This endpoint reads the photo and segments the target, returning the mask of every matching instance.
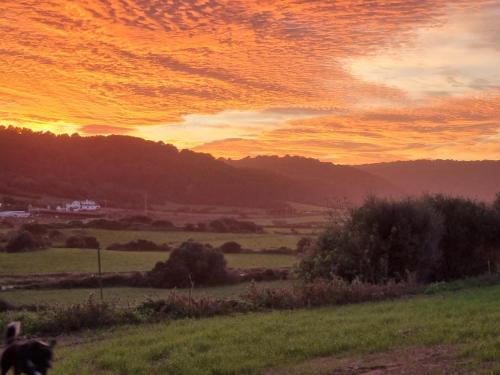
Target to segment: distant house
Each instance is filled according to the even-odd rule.
[[[26,218],[30,216],[30,212],[26,211],[0,211],[0,218]]]
[[[78,201],[74,201],[70,203],[66,203],[63,207],[59,206],[56,208],[60,211],[76,212],[81,211],[95,211],[100,209],[101,207],[99,204],[92,200],[88,200]]]

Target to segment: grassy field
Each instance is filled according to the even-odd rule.
[[[17,275],[39,273],[85,272],[96,272],[97,266],[96,250],[76,249],[64,249],[53,249],[24,253],[0,253],[0,275]],[[119,272],[151,270],[156,262],[166,260],[170,254],[165,252],[128,252],[103,250],[102,255],[102,272]],[[263,254],[226,254],[225,257],[229,267],[238,268],[277,267],[292,266],[296,261],[296,257],[287,255]]]
[[[437,345],[444,345],[458,348],[457,361],[472,361],[469,373],[500,373],[500,286],[497,286],[432,296],[421,296],[403,300],[307,310],[286,311],[240,315],[199,320],[185,320],[166,323],[121,328],[74,338],[57,348],[57,359],[53,374],[69,375],[112,374],[197,374],[259,374],[266,369],[275,367],[284,368],[282,375],[295,373],[287,366],[305,363],[313,358],[331,356],[341,357],[388,351],[397,348],[420,347],[431,348]],[[309,371],[297,373],[319,374],[317,367]]]
[[[255,234],[250,233],[248,234],[197,232],[187,232],[181,231],[177,232],[145,231],[126,231],[94,229],[84,229],[87,234],[97,238],[104,249],[112,243],[125,243],[133,240],[142,239],[150,240],[157,243],[165,243],[174,246],[190,239],[217,246],[229,241],[236,241],[244,247],[257,250],[262,249],[278,248],[283,246],[292,248],[296,248],[297,243],[301,237],[300,235],[281,235],[273,233]],[[67,235],[75,234],[75,230],[64,230],[63,232]]]
[[[86,302],[91,295],[98,296],[98,289],[65,289],[43,290],[21,290],[15,290],[0,292],[0,299],[4,300],[15,306],[26,305],[67,305]],[[104,289],[104,297],[105,301],[125,305],[135,305],[144,301],[149,298],[154,299],[159,299],[164,298],[170,294],[172,290],[148,288],[114,287]],[[248,289],[250,283],[240,283],[240,284],[212,287],[193,288],[192,295],[197,297],[202,296],[208,296],[222,298],[236,298]],[[259,282],[258,287],[279,288],[286,287],[291,285],[293,281],[283,280],[277,281]],[[176,289],[176,293],[188,293],[188,289]]]

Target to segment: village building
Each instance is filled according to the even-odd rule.
[[[58,205],[57,210],[62,211],[74,212],[83,211],[95,211],[100,209],[101,207],[98,203],[92,200],[88,200],[78,201],[74,201],[70,203],[66,203],[63,207],[59,206]]]

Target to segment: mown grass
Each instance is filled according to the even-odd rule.
[[[81,289],[60,289],[38,290],[15,290],[0,292],[0,298],[15,306],[30,305],[68,305],[86,302],[91,295],[98,297],[99,293],[98,289],[83,288]],[[148,299],[162,299],[167,297],[173,291],[169,289],[141,288],[121,287],[115,287],[111,288],[104,288],[104,298],[105,302],[115,303],[119,305],[136,305]],[[240,283],[240,284],[212,287],[205,287],[195,288],[191,291],[193,297],[209,296],[219,298],[236,298],[248,289],[250,283]],[[283,288],[291,285],[292,281],[282,280],[277,281],[263,282],[258,283],[258,287],[275,288]],[[188,293],[189,289],[176,289],[176,293]]]
[[[386,351],[397,347],[445,344],[459,344],[464,354],[478,362],[488,362],[492,374],[500,372],[500,286],[494,286],[396,301],[304,310],[249,314],[198,320],[185,320],[166,323],[121,328],[85,338],[92,342],[58,347],[54,374],[108,374],[197,374],[259,374],[265,368],[286,366],[320,356],[349,355]]]
[[[144,239],[159,243],[166,243],[172,246],[176,246],[190,239],[204,243],[208,243],[214,246],[219,246],[228,241],[235,241],[241,244],[244,248],[255,249],[255,250],[277,248],[284,246],[294,249],[301,237],[300,235],[283,235],[272,233],[255,234],[251,233],[239,233],[241,234],[229,233],[195,232],[173,231],[169,232],[155,231],[113,230],[96,229],[89,228],[84,230],[88,235],[96,237],[104,249],[112,243],[125,243],[133,240]],[[62,231],[68,235],[74,234],[75,230],[67,229]]]
[[[96,250],[61,248],[63,249],[52,249],[23,253],[0,253],[0,275],[21,275],[37,273],[92,272],[97,272],[97,259]],[[166,252],[128,252],[103,250],[102,255],[102,272],[150,271],[158,261],[165,261],[170,254]],[[281,267],[290,266],[296,262],[296,257],[287,255],[263,254],[226,254],[225,257],[230,268]]]

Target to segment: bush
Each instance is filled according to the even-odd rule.
[[[130,324],[139,322],[139,318],[132,309],[120,308],[112,304],[102,304],[95,301],[92,294],[86,303],[74,304],[67,307],[64,306],[51,308],[44,312],[39,323],[38,331],[42,333],[58,334],[62,333],[102,327],[108,327],[120,324]]]
[[[138,224],[142,224],[144,225],[151,224],[153,220],[149,217],[144,215],[134,215],[136,216],[131,216],[122,218],[120,221],[127,224],[131,225]]]
[[[46,225],[41,224],[37,223],[29,223],[22,225],[21,230],[27,231],[36,236],[40,236],[45,235],[48,233],[48,226]]]
[[[50,243],[46,239],[35,236],[31,233],[27,231],[19,231],[11,234],[9,239],[5,247],[5,252],[23,252],[37,250],[46,248]]]
[[[127,228],[128,224],[123,222],[104,219],[97,219],[93,220],[90,220],[86,225],[86,227],[93,228],[101,229],[116,230],[122,230]]]
[[[171,229],[175,228],[175,225],[171,222],[167,220],[156,220],[151,223],[151,225],[152,227],[158,229]]]
[[[230,241],[223,244],[219,247],[219,250],[223,253],[241,253],[245,250],[243,250],[241,245],[238,243],[234,241]]]
[[[263,228],[255,223],[248,221],[240,221],[235,219],[229,218],[223,218],[211,221],[207,225],[209,231],[215,232],[228,233],[259,233],[263,232]]]
[[[297,252],[293,249],[283,246],[282,246],[278,248],[265,249],[261,249],[258,253],[265,254],[287,255],[295,255],[296,253]]]
[[[11,304],[6,301],[2,299],[0,299],[0,313],[3,312],[11,310],[15,309],[14,308]]]
[[[78,236],[74,236],[68,237],[65,243],[65,247],[69,248],[92,249],[98,249],[100,245],[96,238],[91,236],[90,236],[76,235]]]
[[[170,251],[171,249],[168,244],[161,244],[159,245],[151,241],[142,239],[134,240],[124,244],[115,243],[107,247],[108,250],[135,251]]]
[[[459,198],[449,198],[441,196],[426,196],[419,199],[408,199],[400,201],[392,201],[370,198],[361,207],[353,209],[347,221],[343,225],[333,224],[323,233],[305,256],[300,265],[300,275],[308,281],[318,277],[330,278],[336,275],[348,280],[359,278],[364,281],[376,283],[384,282],[390,279],[403,280],[410,274],[414,274],[419,282],[427,282],[448,280],[481,274],[492,270],[495,257],[494,251],[500,244],[498,229],[500,225],[500,216],[483,204]]]
[[[48,232],[48,237],[52,240],[62,239],[64,236],[64,234],[60,231],[56,229],[53,229]]]
[[[442,260],[437,280],[449,280],[477,275],[495,270],[496,253],[500,248],[500,217],[494,210],[482,203],[459,198],[450,198],[439,195],[427,198],[435,209],[439,212],[443,219],[444,225],[439,245],[442,252]]]
[[[158,262],[148,276],[151,284],[157,287],[189,287],[193,285],[214,285],[223,283],[229,278],[226,269],[226,262],[223,254],[218,250],[197,242],[192,241],[188,241],[183,243],[180,247],[173,250],[169,258],[166,262]]]

